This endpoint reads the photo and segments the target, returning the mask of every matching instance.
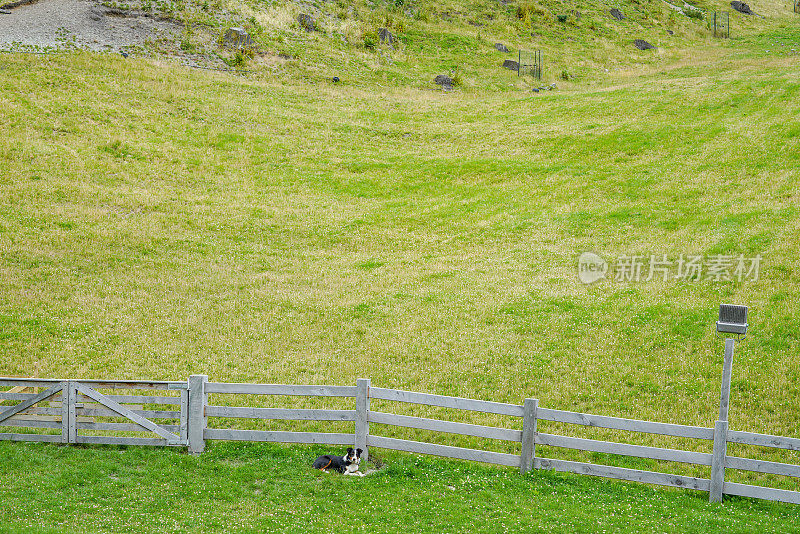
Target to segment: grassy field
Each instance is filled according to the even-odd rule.
[[[647,61],[534,96],[507,73],[511,88],[475,82],[447,94],[410,83],[383,84],[395,67],[378,68],[365,82],[335,85],[308,74],[291,78],[261,70],[248,77],[179,68],[168,62],[92,54],[0,55],[0,375],[90,378],[180,379],[197,372],[219,381],[354,384],[356,377],[370,377],[374,385],[516,403],[535,396],[542,406],[707,427],[716,419],[722,346],[712,330],[721,301],[750,305],[750,335],[736,350],[731,411],[732,429],[797,436],[800,419],[799,315],[800,167],[800,69],[798,24],[784,22],[691,53],[681,48],[662,61]],[[758,280],[613,282],[584,285],[577,278],[577,258],[584,251],[595,251],[611,262],[622,256],[763,256]],[[8,470],[27,461],[61,470],[104,456],[156,460],[158,452],[3,446],[0,467],[19,492],[37,489]],[[430,460],[442,485],[451,467],[505,480],[519,500],[530,488],[551,496],[575,483],[586,502],[598,492],[662,495],[650,489],[545,475],[520,479],[511,473]],[[214,454],[199,460],[179,457],[193,469],[218,469],[221,480],[233,473]],[[660,517],[676,506],[709,510],[696,498],[665,493]],[[398,484],[391,469],[418,461],[398,454],[385,472],[364,484]],[[798,463],[797,453],[774,454],[731,446],[731,453]],[[415,433],[416,437],[512,452],[501,445]],[[733,474],[736,480],[793,488],[789,480]],[[677,471],[656,462],[592,458],[621,465]],[[327,496],[351,483],[341,480],[319,494],[313,504],[324,509]],[[628,442],[674,447],[676,442],[634,435]],[[476,415],[465,422],[512,425],[496,415]],[[483,519],[478,492],[462,516]],[[298,470],[296,488],[313,489],[316,479]],[[578,436],[615,437],[613,432],[558,429]],[[741,527],[770,507],[744,501],[736,506],[759,509]],[[590,516],[610,521],[600,500]],[[249,453],[219,446],[221,458]],[[293,517],[300,518],[306,503],[294,499]],[[683,468],[680,472],[707,477],[706,468]],[[255,449],[272,454],[296,454],[280,448]],[[659,531],[643,516],[640,531]],[[20,495],[13,502],[3,513],[23,508]],[[398,411],[433,417],[439,410]],[[167,511],[141,521],[166,521]],[[708,527],[734,532],[735,523]],[[536,514],[514,520],[537,522]]]
[[[646,486],[540,472],[522,477],[515,470],[480,467],[459,462],[400,455],[386,455],[387,467],[360,479],[314,472],[307,466],[322,449],[258,445],[217,445],[201,457],[192,457],[170,450],[60,447],[0,442],[0,492],[4,505],[0,511],[0,533],[95,532],[283,532],[348,533],[352,532],[489,533],[520,532],[587,533],[689,533],[798,532],[800,517],[794,506],[740,499],[728,500],[724,506],[708,504],[698,493],[657,490]]]

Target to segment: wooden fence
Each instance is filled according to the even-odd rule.
[[[800,451],[800,439],[728,430],[727,423],[708,428],[595,415],[539,407],[537,399],[527,399],[520,405],[372,387],[368,379],[358,379],[356,386],[287,385],[208,382],[206,375],[193,375],[185,382],[63,380],[0,378],[0,396],[0,401],[18,401],[16,405],[0,406],[0,427],[25,427],[29,433],[0,433],[1,440],[176,446],[185,446],[193,453],[202,453],[206,440],[233,440],[356,446],[363,449],[367,458],[369,447],[374,447],[517,467],[524,473],[533,469],[547,469],[706,491],[712,501],[721,499],[721,493],[800,504],[800,492],[724,481],[725,469],[732,469],[800,478],[800,466],[726,455],[728,443]],[[714,442],[713,453],[644,446],[543,433],[537,430],[538,421],[552,422]],[[536,445],[692,464],[711,467],[712,479],[538,457]],[[410,416],[370,410],[371,399],[496,414],[522,419],[521,430]],[[521,443],[520,455],[386,437],[370,433],[370,423]],[[355,398],[354,410],[265,408],[213,405],[208,399],[231,394]],[[210,427],[208,418],[353,422],[355,432],[339,433],[251,430]],[[131,432],[148,435],[132,437]]]

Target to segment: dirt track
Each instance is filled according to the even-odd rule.
[[[27,47],[82,48],[94,50],[120,50],[160,38],[175,39],[181,27],[171,22],[135,13],[128,14],[102,6],[99,2],[91,0],[40,0],[34,3],[3,10],[8,13],[0,13],[0,49],[7,49],[15,42]]]

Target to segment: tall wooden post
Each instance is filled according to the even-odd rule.
[[[725,352],[723,364],[719,418],[715,425],[709,498],[709,502],[722,502],[725,472],[725,460],[727,453],[727,443],[728,421],[730,398],[730,389],[732,370],[732,363],[734,352],[734,340],[729,338],[725,340]]]
[[[725,340],[725,352],[723,366],[720,403],[720,410],[719,421],[728,421],[731,377],[732,371],[732,363],[734,352],[734,340],[729,338]]]
[[[725,466],[725,459],[727,452],[727,439],[728,421],[717,421],[715,426],[714,435],[714,441],[712,457],[712,468],[710,484],[709,502],[722,502],[722,497],[724,484]]]

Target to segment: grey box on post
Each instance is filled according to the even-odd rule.
[[[719,319],[716,324],[718,333],[726,333],[742,335],[746,334],[747,328],[747,315],[748,307],[740,305],[722,304],[719,311]]]

